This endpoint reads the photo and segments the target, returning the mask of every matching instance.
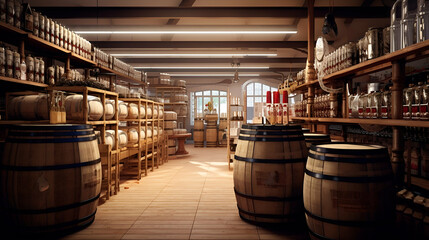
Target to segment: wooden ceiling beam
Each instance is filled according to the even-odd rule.
[[[191,63],[224,63],[229,64],[232,62],[232,58],[122,58],[121,60],[127,63],[132,64],[132,63],[139,64],[139,63],[144,64],[152,63],[156,64],[161,63],[167,63],[165,64],[172,63],[179,64],[184,63],[182,64]],[[305,64],[308,58],[235,58],[238,62],[243,63],[301,63]]]
[[[171,69],[168,68],[164,69],[140,69],[146,72],[158,72],[179,73],[185,72],[194,73],[206,73],[204,72],[220,73],[224,72],[226,73],[235,72],[236,68],[226,69]],[[266,72],[297,72],[303,69],[304,68],[279,68],[259,69],[242,69],[238,68],[239,72],[242,73]]]
[[[251,18],[257,18],[261,17],[268,18],[307,18],[307,7],[97,7],[34,7],[39,11],[55,19],[97,18],[115,19],[116,18],[176,18],[187,17],[212,18],[228,17]],[[333,7],[332,10],[336,18],[390,18],[390,9],[386,7]],[[314,12],[316,18],[322,18],[330,11],[330,7],[315,7]]]

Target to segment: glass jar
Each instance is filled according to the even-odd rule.
[[[21,63],[20,55],[19,53],[14,51],[13,53],[14,57],[14,61],[12,62],[14,62],[13,67],[14,65],[14,78],[19,79],[21,79],[20,62]]]
[[[376,92],[372,95],[372,99],[371,110],[372,118],[380,118],[381,103],[382,93],[380,92]]]
[[[362,94],[361,96],[360,94],[358,101],[359,101],[358,104],[358,117],[361,118],[365,118],[365,113],[367,105],[367,94]]]
[[[5,76],[6,74],[6,55],[5,48],[1,46],[0,47],[0,76]]]
[[[419,81],[418,85],[413,87],[413,102],[411,108],[411,119],[416,120],[420,119],[420,107],[422,96],[422,91],[423,83]]]
[[[429,120],[429,111],[428,107],[429,99],[429,81],[428,79],[426,86],[425,84],[422,88],[422,97],[420,107],[420,119],[423,120]]]
[[[402,10],[402,0],[397,0],[392,7],[391,11],[391,15],[390,36],[390,52],[393,52],[398,50],[402,48],[401,26]]]
[[[401,22],[402,48],[409,46],[417,42],[417,20],[416,16],[417,12],[417,0],[403,0],[402,3],[402,17]]]
[[[386,118],[391,118],[391,91],[386,91],[382,92],[381,112],[381,118],[388,119]]]
[[[403,92],[403,119],[411,119],[411,106],[413,102],[413,90],[412,85],[411,83],[409,87],[404,89]]]

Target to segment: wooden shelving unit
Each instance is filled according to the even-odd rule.
[[[17,79],[3,76],[0,76],[0,81],[6,82],[19,84],[25,86],[37,87],[44,88],[48,87],[48,85],[43,83],[39,83],[30,81],[22,80]]]
[[[392,127],[393,131],[392,154],[392,165],[395,175],[396,183],[400,185],[404,184],[403,177],[411,173],[404,173],[405,165],[403,153],[405,148],[404,143],[404,127],[408,127],[429,128],[429,121],[419,120],[404,120],[402,117],[402,108],[403,90],[405,86],[405,63],[429,57],[429,40],[413,45],[377,58],[366,61],[323,77],[323,81],[328,84],[343,88],[345,93],[347,83],[351,81],[355,78],[379,71],[390,69],[392,70],[392,75],[391,82],[393,82],[391,99],[392,111],[392,119],[372,119],[348,118],[348,97],[343,94],[342,101],[337,104],[342,114],[343,118],[319,118],[310,116],[308,117],[292,117],[292,120],[302,120],[314,128],[317,124],[322,125],[336,124],[347,125],[354,125],[358,124],[367,125],[379,125]],[[311,110],[314,103],[314,93],[315,89],[320,87],[317,79],[298,86],[292,86],[289,88],[285,88],[284,83],[280,87],[280,91],[297,92],[308,92],[308,106]],[[422,178],[412,177],[405,183],[409,186],[413,185],[414,180],[419,186],[425,187],[429,186],[429,180]]]
[[[227,155],[228,169],[230,170],[232,169],[232,165],[231,163],[233,162],[234,156],[235,151],[231,151],[231,141],[233,141],[238,138],[239,132],[237,132],[237,136],[231,137],[231,122],[237,122],[240,128],[243,123],[246,123],[247,115],[246,108],[247,110],[247,100],[246,93],[244,92],[242,98],[243,96],[243,105],[234,105],[230,104],[231,100],[231,94],[229,89],[228,87],[227,94]],[[238,110],[242,110],[243,112],[243,120],[232,120],[231,117],[232,111],[231,113],[231,108],[235,108]]]

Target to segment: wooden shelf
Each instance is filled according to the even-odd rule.
[[[187,105],[187,103],[174,102],[172,103],[164,103],[164,105]]]
[[[312,117],[314,118],[300,117],[292,117],[292,120],[303,120],[309,123],[321,123],[354,124],[363,124],[374,125],[397,126],[409,126],[418,127],[429,128],[429,121],[410,120],[396,119],[366,119],[344,118],[318,118]]]
[[[403,59],[408,62],[420,59],[429,56],[429,40],[414,44],[405,48],[399,50],[374,59],[368,60],[350,67],[322,77],[324,82],[330,82],[337,79],[344,78],[357,77],[383,70],[388,69],[392,67],[392,62]],[[309,86],[315,84],[319,84],[317,80],[311,82],[300,85],[296,87],[291,87],[292,92],[299,90],[305,90]],[[280,90],[282,93],[285,89],[284,87]]]
[[[230,107],[245,107],[242,105],[230,105]]]
[[[185,90],[186,88],[187,87],[179,86],[175,86],[163,84],[150,84],[149,87],[152,88],[156,88],[162,90],[162,89],[169,90],[177,90],[177,89],[181,90]]]
[[[100,65],[96,66],[101,70],[101,73],[111,73],[121,78],[120,80],[125,81],[129,83],[144,84],[142,81],[131,77],[125,74],[109,68]]]
[[[35,87],[39,87],[44,88],[48,87],[48,85],[43,83],[39,83],[30,81],[22,80],[17,79],[3,76],[0,76],[0,81],[14,83]]]
[[[7,125],[24,124],[50,124],[49,120],[28,121],[22,120],[0,120],[0,125]]]

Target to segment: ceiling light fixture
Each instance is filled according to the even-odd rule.
[[[155,54],[155,53],[140,54],[124,53],[113,53],[109,55],[122,58],[129,58],[150,57],[274,57],[278,55],[275,53],[238,53],[234,54],[218,53],[204,53],[200,54],[190,53],[175,53],[177,54],[171,53],[173,54],[159,53]]]
[[[143,69],[147,70],[154,69],[191,69],[224,69],[228,70],[229,69],[233,69],[233,67],[186,67],[182,66],[178,67],[172,66],[167,66],[163,67],[133,67],[136,69]],[[269,69],[269,67],[265,66],[263,67],[240,67],[240,69]]]
[[[77,34],[83,34],[81,35],[89,34],[106,35],[106,34],[110,35],[123,34],[143,34],[147,35],[154,34],[295,34],[298,32],[296,31],[76,31]]]
[[[169,75],[175,77],[184,77],[188,76],[189,77],[233,77],[235,76],[235,72],[234,74],[175,74],[173,73]],[[253,77],[260,76],[260,74],[240,74],[241,77]]]

